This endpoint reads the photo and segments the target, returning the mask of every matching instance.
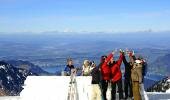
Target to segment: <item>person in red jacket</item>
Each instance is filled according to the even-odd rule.
[[[112,100],[115,100],[116,98],[116,84],[118,86],[119,98],[120,99],[124,99],[123,95],[122,84],[122,75],[120,67],[123,60],[123,52],[124,51],[120,50],[120,56],[118,60],[116,61],[113,60],[113,57],[111,60],[109,64],[109,65],[111,69],[111,76],[112,90],[111,92],[112,96]]]
[[[103,99],[106,100],[107,100],[106,97],[106,93],[108,85],[108,83],[110,80],[111,71],[108,65],[108,64],[110,61],[110,60],[113,56],[114,52],[113,52],[107,56],[102,56],[101,58],[101,62],[99,66],[100,66],[102,79],[101,83],[102,87],[102,91]]]

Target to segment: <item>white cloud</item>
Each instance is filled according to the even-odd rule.
[[[74,31],[68,28],[65,28],[63,31],[63,32],[68,33],[69,33]]]

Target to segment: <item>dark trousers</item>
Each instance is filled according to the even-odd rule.
[[[112,100],[116,100],[116,84],[118,86],[119,98],[119,99],[123,99],[123,95],[122,84],[122,79],[119,80],[115,82],[112,82],[112,91],[111,92],[112,96]]]
[[[125,98],[132,97],[133,96],[132,93],[133,95],[132,90],[132,84],[131,79],[127,78],[125,78],[124,83],[124,88],[125,94]]]
[[[102,90],[103,100],[107,100],[106,97],[106,93],[108,85],[108,81],[104,80],[103,79],[101,83],[102,87]]]

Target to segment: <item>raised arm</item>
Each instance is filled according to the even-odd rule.
[[[124,53],[120,52],[120,56],[118,61],[117,62],[118,66],[120,67],[121,64],[123,60],[123,54]]]
[[[110,61],[113,56],[114,52],[113,52],[109,54],[103,64],[104,66],[108,64],[109,60]]]
[[[124,54],[123,55],[123,61],[124,65],[128,65],[128,63]]]
[[[110,61],[113,56],[114,52],[113,52],[111,53],[110,53],[106,59],[106,63],[105,61],[106,64]]]
[[[133,65],[134,63],[136,58],[135,57],[131,51],[129,54],[130,61]]]

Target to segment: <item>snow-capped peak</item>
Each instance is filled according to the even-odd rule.
[[[0,69],[5,69],[5,66],[4,65],[0,65]]]

